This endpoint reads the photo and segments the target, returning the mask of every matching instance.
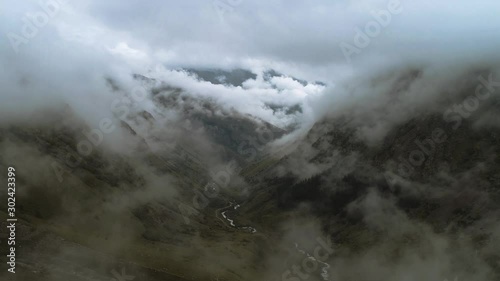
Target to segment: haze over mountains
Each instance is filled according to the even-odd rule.
[[[497,36],[499,3],[491,1],[398,2],[390,1],[319,2],[250,1],[196,2],[85,1],[53,4],[11,3],[0,27],[8,40],[1,41],[0,146],[0,182],[7,183],[7,166],[16,168],[16,274],[7,271],[8,233],[0,232],[1,280],[313,280],[462,280],[479,281],[500,280],[500,209],[498,203],[500,195],[500,61]],[[364,48],[357,44],[368,23],[382,16],[388,21]],[[27,24],[37,12],[47,13],[48,22],[29,31]],[[7,204],[0,207],[0,223],[5,231],[9,214]],[[359,51],[347,56],[339,46],[343,43],[354,44]],[[13,43],[11,34],[26,35],[25,41]],[[2,188],[0,197],[7,198],[7,188]],[[395,6],[400,13],[389,13]]]

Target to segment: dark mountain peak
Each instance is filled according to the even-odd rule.
[[[228,85],[236,87],[242,86],[244,82],[250,79],[256,79],[257,75],[248,70],[238,68],[230,70],[216,69],[209,69],[211,68],[203,69],[186,68],[181,70],[185,71],[190,74],[193,75],[200,80],[212,83],[218,85]]]

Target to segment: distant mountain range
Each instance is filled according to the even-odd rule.
[[[241,69],[226,70],[218,69],[206,69],[184,68],[179,69],[183,70],[193,75],[195,75],[198,79],[215,84],[229,85],[237,87],[238,86],[243,86],[244,82],[250,79],[256,79],[258,75],[249,70]],[[277,77],[287,77],[292,79],[298,82],[304,86],[310,83],[311,84],[326,86],[326,84],[318,81],[310,82],[280,73],[272,69],[267,70],[263,73],[263,77],[265,81],[270,82],[272,78]]]

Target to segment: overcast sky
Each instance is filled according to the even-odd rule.
[[[442,63],[458,61],[475,63],[497,57],[500,40],[500,1],[481,1],[450,0],[437,1],[425,0],[416,1],[356,0],[311,1],[281,0],[252,1],[248,0],[191,0],[187,1],[131,0],[91,0],[67,1],[49,18],[48,23],[26,33],[26,19],[44,11],[40,4],[50,0],[25,1],[3,0],[0,22],[0,59],[3,65],[0,74],[3,102],[13,104],[22,94],[24,100],[29,98],[33,104],[42,103],[49,97],[62,91],[70,99],[83,103],[86,96],[100,98],[101,87],[96,82],[105,75],[125,77],[132,72],[144,72],[159,65],[173,68],[185,66],[194,67],[244,67],[254,70],[270,68],[311,81],[324,81],[331,87],[346,77],[365,71],[373,71],[380,67],[408,63]],[[363,31],[374,18],[374,13],[390,10],[391,5],[397,7],[398,13],[390,13],[390,20],[371,37],[367,46],[356,45],[357,28]],[[323,89],[297,88],[290,89],[290,104],[317,94]],[[347,58],[341,44],[357,47],[357,51]],[[269,111],[260,113],[263,117],[273,114]],[[20,99],[15,106],[25,106]],[[277,99],[283,100],[283,95],[275,94]],[[28,95],[30,84],[34,95]],[[267,89],[259,95],[265,96]],[[256,88],[267,88],[261,85]]]

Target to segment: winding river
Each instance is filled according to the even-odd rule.
[[[222,217],[228,222],[231,227],[236,229],[246,231],[244,232],[256,233],[257,231],[254,227],[248,226],[239,226],[235,225],[234,220],[228,217],[227,212],[231,210],[238,210],[236,209],[240,208],[240,204],[238,204],[234,205],[234,202],[231,202],[230,205],[222,209],[227,209],[221,212]]]
[[[247,232],[252,233],[257,233],[257,229],[251,226],[239,226],[235,224],[233,219],[229,218],[227,213],[232,210],[235,211],[242,205],[231,202],[228,206],[221,209],[221,215],[230,227]],[[304,250],[299,248],[299,244],[295,242],[295,249],[301,254],[323,265],[322,268],[321,266],[322,271],[321,275],[324,281],[329,281],[329,277],[328,270],[331,267],[328,263],[317,260],[316,258],[312,256]]]
[[[297,251],[308,258],[313,260],[321,264],[323,264],[321,276],[322,276],[323,280],[328,281],[329,279],[328,268],[329,270],[330,266],[329,264],[318,260],[305,251],[299,248],[299,247],[298,243],[295,243],[295,247]]]

